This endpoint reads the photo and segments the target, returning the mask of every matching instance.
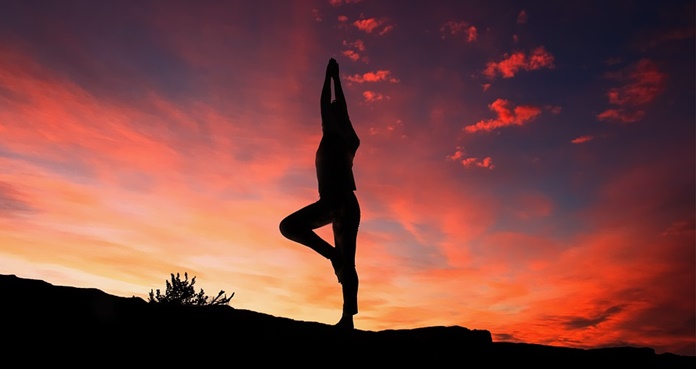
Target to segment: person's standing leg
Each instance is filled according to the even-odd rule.
[[[347,328],[353,328],[353,315],[357,314],[358,310],[357,298],[359,281],[356,269],[355,261],[357,241],[357,236],[360,220],[360,209],[357,199],[352,192],[342,203],[333,224],[333,228],[336,248],[342,260],[342,275],[339,277],[342,282],[343,306],[343,315],[340,322],[337,325]]]

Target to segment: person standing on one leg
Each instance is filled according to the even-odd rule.
[[[358,228],[360,221],[360,207],[354,192],[356,188],[353,172],[353,160],[360,143],[359,139],[348,116],[347,105],[340,81],[338,63],[332,57],[328,63],[320,100],[322,128],[322,137],[316,153],[315,162],[319,194],[319,200],[299,210],[283,219],[280,224],[280,231],[286,238],[309,247],[331,261],[335,273],[342,286],[343,300],[343,314],[336,327],[354,329],[353,317],[357,312],[358,277],[355,265],[356,245]],[[314,230],[331,223],[334,237],[334,247],[317,235]],[[331,80],[334,84],[335,100],[331,100]]]

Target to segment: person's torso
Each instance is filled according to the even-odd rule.
[[[315,163],[320,195],[324,195],[355,191],[356,187],[352,169],[356,149],[350,148],[346,142],[337,134],[324,133],[316,153]]]

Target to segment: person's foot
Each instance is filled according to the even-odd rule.
[[[336,253],[330,260],[336,276],[338,280],[338,283],[342,283],[343,267],[343,263],[342,259],[338,253]]]
[[[354,324],[352,316],[342,316],[338,323],[335,324],[334,327],[345,330],[353,330],[354,328]]]

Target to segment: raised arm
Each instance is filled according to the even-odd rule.
[[[336,104],[338,104],[338,110],[342,112],[343,119],[339,119],[336,123],[336,128],[349,145],[351,147],[355,149],[359,146],[360,141],[353,127],[348,114],[347,105],[340,79],[338,64],[335,60],[331,59],[335,65],[335,70],[333,70],[331,76],[333,80]]]
[[[345,97],[342,88],[339,74],[338,69],[338,64],[336,64],[336,73],[332,76],[334,84],[334,88],[336,97],[336,103],[340,104],[340,108],[347,114],[347,105]]]
[[[335,68],[332,64],[333,59],[331,59],[327,67],[322,89],[320,100],[321,113],[322,121],[326,122],[330,119],[329,115],[331,114],[331,79],[334,73]]]

